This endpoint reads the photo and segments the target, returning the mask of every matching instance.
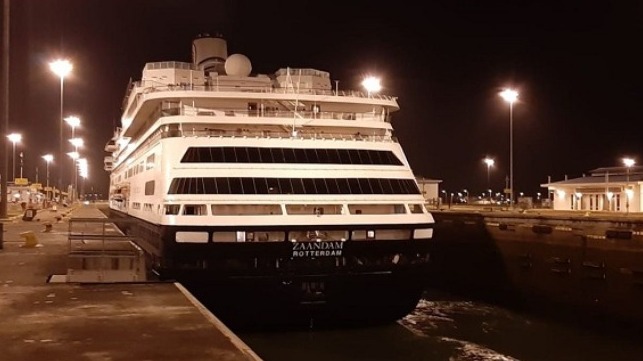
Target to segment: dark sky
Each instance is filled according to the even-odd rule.
[[[305,1],[85,0],[11,0],[11,36],[10,131],[23,132],[24,174],[32,180],[38,165],[42,181],[45,167],[40,155],[58,152],[59,126],[59,79],[49,71],[48,61],[64,55],[74,63],[73,75],[65,80],[64,115],[78,114],[84,124],[77,132],[90,145],[82,152],[89,160],[90,174],[89,185],[105,193],[109,175],[102,169],[103,147],[119,123],[121,102],[129,79],[139,80],[145,62],[172,60],[191,61],[191,40],[201,33],[223,32],[228,41],[229,54],[243,53],[251,59],[254,72],[271,73],[282,67],[311,67],[329,72],[342,89],[358,89],[365,73],[381,75],[385,94],[399,97],[400,110],[392,120],[395,130],[416,175],[442,180],[442,188],[455,192],[465,188],[477,194],[487,187],[487,169],[482,158],[492,156],[497,166],[491,169],[491,186],[502,190],[509,171],[509,107],[497,94],[506,86],[516,87],[521,98],[514,106],[514,180],[516,192],[535,194],[550,175],[554,181],[576,176],[598,167],[619,165],[622,157],[631,156],[643,163],[643,120],[641,116],[643,69],[641,45],[643,5],[612,5],[607,2],[543,2],[441,1],[437,2]]]

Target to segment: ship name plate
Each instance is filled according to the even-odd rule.
[[[338,256],[342,256],[343,247],[345,242],[341,241],[314,241],[310,242],[296,242],[292,243],[292,257],[315,257]]]

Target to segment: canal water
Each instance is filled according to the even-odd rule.
[[[393,360],[501,361],[512,360],[530,361],[609,360],[643,360],[643,332],[618,327],[574,322],[557,317],[532,315],[505,308],[437,292],[429,292],[412,313],[394,324],[376,327],[332,330],[306,330],[283,332],[237,332],[238,336],[247,344],[265,361],[304,360],[308,361],[327,360],[337,361],[350,360],[364,361]]]

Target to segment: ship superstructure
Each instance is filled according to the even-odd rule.
[[[193,286],[193,290],[225,320],[237,322],[239,306],[254,323],[270,320],[328,323],[347,321],[394,320],[413,310],[422,294],[422,276],[428,262],[433,220],[400,144],[393,135],[391,115],[400,108],[395,97],[357,91],[345,91],[333,86],[329,73],[315,69],[283,68],[270,75],[252,73],[251,61],[242,54],[227,55],[227,42],[220,36],[201,36],[193,42],[193,62],[156,62],[146,64],[140,81],[130,83],[123,104],[122,125],[106,147],[105,169],[110,171],[110,208],[113,215],[135,221],[122,225],[148,254],[152,270],[162,278],[176,280]]]

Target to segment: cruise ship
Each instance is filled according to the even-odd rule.
[[[316,69],[283,67],[272,74],[253,74],[251,60],[241,53],[229,54],[226,40],[220,35],[203,34],[192,40],[192,62],[166,61],[146,63],[139,81],[129,83],[123,103],[121,125],[106,146],[105,169],[110,173],[110,217],[144,249],[151,273],[160,279],[181,282],[225,323],[238,326],[305,325],[312,327],[393,322],[413,311],[423,294],[434,222],[403,150],[393,133],[392,116],[399,108],[397,98],[376,92],[341,90],[328,72]]]

